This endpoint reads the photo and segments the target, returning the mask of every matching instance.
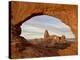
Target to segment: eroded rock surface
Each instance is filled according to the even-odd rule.
[[[27,43],[26,39],[20,36],[19,36],[21,32],[21,28],[19,27],[23,24],[22,23],[34,16],[39,15],[46,15],[53,16],[58,18],[64,23],[70,26],[71,28],[71,29],[75,35],[75,43],[65,49],[57,51],[57,52],[52,51],[51,53],[54,53],[51,55],[55,56],[58,55],[56,56],[63,55],[76,55],[78,51],[77,52],[78,48],[78,45],[77,47],[78,41],[78,29],[77,24],[78,26],[77,22],[78,24],[77,17],[77,5],[68,5],[60,4],[62,5],[58,4],[50,4],[44,3],[46,4],[41,3],[37,3],[25,2],[17,2],[13,1],[15,2],[10,2],[10,6],[11,10],[10,8],[11,14],[10,12],[11,18],[11,27],[12,25],[11,30],[11,41],[10,39],[11,43],[11,58],[19,58],[30,57],[43,56],[43,55],[47,56],[45,55],[50,56],[48,55],[47,55],[49,51],[45,50],[44,48],[44,52],[42,49],[40,54],[39,50],[40,51],[40,50],[41,49],[37,50],[33,48],[35,46],[33,46],[29,43]],[[16,46],[17,43],[19,48],[20,46],[22,49],[21,48],[19,52],[16,47]],[[29,48],[27,47],[25,46],[29,46]],[[47,51],[47,53],[45,52]]]

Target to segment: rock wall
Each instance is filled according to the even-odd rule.
[[[75,35],[75,43],[66,49],[59,51],[59,54],[64,55],[77,54],[77,49],[78,45],[77,47],[78,41],[78,26],[77,11],[77,5],[71,5],[57,4],[52,4],[46,3],[42,4],[44,3],[39,3],[25,2],[18,2],[14,1],[10,2],[10,19],[12,28],[15,28],[16,35],[17,33],[18,32],[20,36],[20,34],[19,32],[21,32],[20,28],[21,30],[20,25],[21,27],[22,23],[34,16],[39,15],[46,15],[53,16],[60,19],[62,22],[70,26],[71,28],[71,29]],[[71,52],[73,53],[67,53],[68,51]],[[61,52],[66,52],[64,54]],[[18,29],[19,31],[17,31]],[[13,34],[12,32],[11,34]]]

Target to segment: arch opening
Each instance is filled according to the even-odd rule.
[[[22,33],[21,31],[21,36],[22,36],[27,39],[33,39],[38,38],[36,39],[40,38],[44,38],[44,33],[46,29],[48,31],[50,35],[55,35],[60,36],[64,35],[66,38],[67,39],[74,41],[75,36],[74,36],[73,32],[72,32],[70,27],[62,22],[60,19],[50,16],[46,15],[37,15],[39,16],[34,16],[26,21],[21,25]]]

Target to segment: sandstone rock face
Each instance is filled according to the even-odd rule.
[[[34,16],[39,15],[46,15],[53,16],[60,19],[62,22],[70,26],[71,28],[71,29],[75,35],[75,43],[73,44],[69,47],[63,50],[59,50],[58,53],[58,54],[63,55],[73,55],[77,54],[78,45],[77,47],[78,41],[78,27],[76,26],[78,26],[77,22],[78,24],[77,15],[77,5],[71,5],[57,4],[52,4],[44,3],[46,4],[41,3],[37,3],[27,2],[18,2],[12,1],[14,2],[10,2],[10,14],[11,18],[10,16],[11,23],[11,27],[12,25],[11,30],[12,30],[11,34],[13,38],[10,40],[12,40],[11,44],[12,52],[11,50],[12,54],[11,57],[16,58],[14,57],[19,58],[22,56],[23,57],[22,55],[25,55],[20,52],[16,51],[15,47],[14,46],[16,45],[13,45],[13,40],[15,40],[14,37],[17,37],[16,38],[19,42],[21,41],[19,41],[21,37],[19,36],[21,32],[21,28],[19,27],[23,24],[22,23]],[[61,39],[65,40],[64,39],[63,36]],[[27,50],[26,48],[25,52]],[[18,37],[15,36],[17,35]],[[23,38],[22,40],[24,40]],[[32,49],[31,51],[33,51]]]

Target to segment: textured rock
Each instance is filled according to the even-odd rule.
[[[22,23],[34,16],[39,15],[46,15],[53,16],[60,19],[61,21],[71,27],[71,29],[75,35],[75,43],[73,44],[69,47],[63,50],[59,50],[58,53],[61,55],[71,55],[75,54],[73,55],[77,54],[78,50],[77,52],[78,45],[77,47],[78,41],[78,27],[76,26],[78,26],[77,22],[78,24],[77,15],[77,5],[71,5],[57,4],[50,4],[44,3],[46,4],[41,3],[37,3],[25,2],[18,2],[12,1],[14,2],[10,2],[10,6],[11,10],[10,8],[11,14],[10,12],[11,18],[10,16],[11,22],[11,26],[15,26],[11,28],[12,30],[11,35],[14,36],[11,40],[14,40],[14,38],[17,34],[18,38],[17,36],[16,38],[19,42],[20,38],[19,36],[21,32],[20,25],[21,27]],[[15,56],[14,59],[17,55],[17,58],[20,58],[20,55],[24,55],[20,52],[18,52],[16,51],[14,46],[16,45],[12,45],[13,43],[12,41],[11,43],[11,47],[13,48],[11,52],[13,52],[15,53],[12,53],[12,57]],[[24,40],[23,38],[22,40]]]
[[[57,46],[58,48],[59,44],[62,48],[62,44],[63,44],[67,46],[67,44],[66,37],[64,35],[60,36],[54,35],[49,35],[48,31],[46,29],[44,33],[44,38],[41,40],[43,40],[43,44],[46,46],[50,47],[54,47]],[[65,46],[64,45],[64,47],[65,47]]]

